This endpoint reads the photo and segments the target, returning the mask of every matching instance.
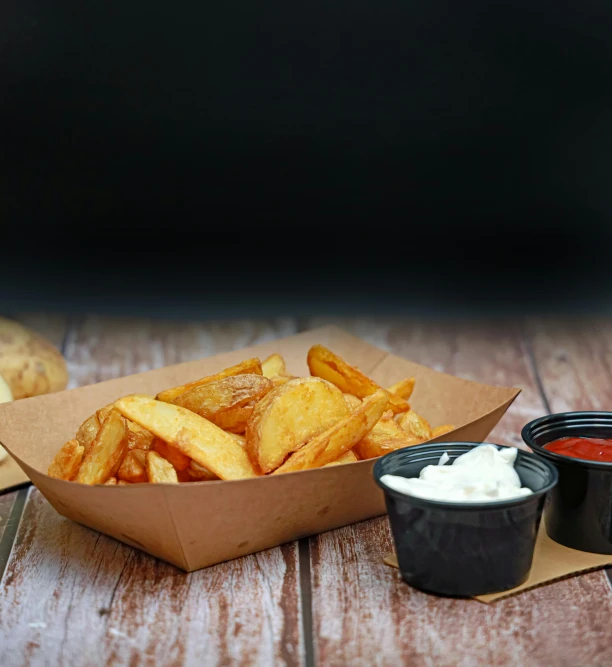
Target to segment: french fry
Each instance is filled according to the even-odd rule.
[[[103,484],[106,485],[117,485],[118,483],[117,478],[115,477],[111,477]]]
[[[269,378],[286,375],[286,365],[282,356],[275,352],[262,362],[262,372],[264,377]]]
[[[252,412],[252,406],[274,387],[271,380],[260,375],[254,374],[242,374],[213,381],[185,392],[171,402],[182,407],[186,408],[207,419],[221,428],[229,431],[243,433]]]
[[[321,345],[314,345],[308,352],[307,360],[311,375],[325,379],[335,385],[344,393],[352,394],[361,399],[378,391],[381,387],[355,367],[351,366],[340,357],[327,348]],[[389,406],[395,414],[407,411],[410,406],[402,399],[394,394],[387,392]]]
[[[94,414],[82,423],[77,432],[76,438],[84,448],[85,453],[88,451],[100,428],[100,422],[96,414]]]
[[[397,449],[421,443],[420,439],[410,436],[394,421],[392,411],[387,411],[381,418],[370,432],[359,442],[355,445],[354,450],[358,457],[362,460],[378,457]]]
[[[155,451],[161,456],[172,464],[177,471],[183,471],[189,466],[191,459],[176,448],[159,438],[155,438],[153,445],[153,450]]]
[[[382,415],[388,403],[387,393],[382,389],[367,397],[356,410],[310,441],[299,450],[290,456],[287,461],[271,474],[277,474],[321,467],[336,460],[346,452],[354,447],[367,433],[371,431]]]
[[[361,404],[362,400],[351,394],[345,393],[344,397],[350,410],[353,411],[357,409]]]
[[[113,408],[115,403],[111,403],[96,411],[96,415],[100,424],[102,424],[106,419],[108,415]]]
[[[130,485],[132,483],[125,480],[119,480],[116,482],[117,486]]]
[[[156,397],[157,401],[172,402],[180,395],[192,389],[226,377],[235,376],[243,374],[253,374],[262,375],[262,368],[260,360],[256,358],[252,358],[244,361],[234,366],[228,368],[214,375],[208,376],[192,382],[160,392]]]
[[[236,434],[229,432],[228,433],[237,443],[244,448],[246,445],[245,441],[245,437],[242,435]]]
[[[128,450],[149,450],[151,447],[155,436],[150,432],[134,422],[128,419],[127,424],[128,431],[127,434],[127,446]]]
[[[188,473],[193,480],[200,481],[211,481],[219,478],[207,468],[192,460],[187,470]]]
[[[77,473],[83,459],[85,449],[76,438],[66,442],[57,453],[54,458],[48,469],[48,475],[55,478],[66,480],[71,480]]]
[[[76,481],[85,484],[103,484],[115,473],[119,466],[127,448],[127,439],[126,434],[127,430],[126,421],[117,410],[111,410],[106,418],[83,460],[76,477]]]
[[[244,448],[237,443],[232,436],[199,415],[179,406],[141,397],[128,397],[118,400],[115,407],[126,417],[136,422],[169,444],[179,449],[182,453],[209,469],[222,479],[240,479],[258,476]]]
[[[287,375],[279,375],[271,378],[270,378],[274,386],[280,386],[286,383],[291,380],[296,378],[295,376]]]
[[[170,462],[163,458],[156,451],[148,451],[146,454],[146,470],[150,483],[178,483],[177,472]]]
[[[432,428],[431,439],[436,438],[446,434],[455,429],[455,425],[451,424],[446,424]]]
[[[322,467],[325,467],[339,465],[356,462],[359,460],[358,458],[352,450],[349,450],[336,460],[326,464]]]
[[[246,448],[251,460],[266,474],[280,465],[289,454],[297,450],[309,440],[325,430],[348,414],[349,410],[342,394],[334,385],[319,378],[299,378],[274,389],[258,402],[248,423],[246,434]]]
[[[146,469],[146,450],[135,449],[128,452],[122,462],[117,473],[117,478],[121,481],[133,483],[146,483],[148,480]]]
[[[409,410],[399,418],[399,426],[408,434],[424,441],[431,439],[432,435],[431,425],[422,417],[412,410]]]
[[[416,377],[412,377],[399,381],[401,382],[396,383],[388,388],[388,391],[398,396],[402,399],[407,401],[411,396],[413,392],[416,380]]]

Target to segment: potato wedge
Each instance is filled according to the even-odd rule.
[[[153,443],[155,436],[149,431],[143,428],[131,420],[127,420],[127,426],[128,430],[127,435],[127,446],[128,450],[149,450]]]
[[[186,408],[207,419],[225,430],[244,432],[254,404],[274,388],[271,380],[260,375],[254,374],[242,374],[213,381],[185,392],[171,402],[182,407]],[[250,410],[243,410],[248,404],[252,405]]]
[[[171,463],[177,471],[183,471],[189,466],[191,459],[176,448],[159,438],[155,438],[152,449],[165,459]]]
[[[256,405],[246,430],[246,449],[251,459],[266,474],[281,465],[288,455],[302,447],[306,442],[349,414],[349,410],[342,394],[333,384],[318,378],[298,378],[274,389],[270,392]]]
[[[340,357],[327,348],[321,345],[314,345],[308,352],[307,360],[311,375],[325,379],[335,385],[344,393],[352,394],[361,399],[372,394],[381,389],[381,387],[355,367],[351,366]],[[387,392],[388,396],[389,407],[395,413],[406,412],[410,406],[398,396]]]
[[[85,449],[76,438],[66,442],[57,453],[54,458],[48,469],[48,476],[65,480],[72,480],[78,471],[84,456]]]
[[[349,450],[336,460],[326,464],[322,467],[325,467],[339,465],[356,462],[359,460],[358,458],[352,450]]]
[[[350,410],[353,411],[361,405],[361,401],[362,400],[351,394],[345,393],[344,397]]]
[[[85,453],[88,451],[100,428],[100,422],[96,414],[94,414],[82,423],[77,432],[76,437],[80,444],[84,447]]]
[[[432,435],[432,430],[430,424],[422,417],[412,410],[409,410],[399,418],[398,422],[400,427],[408,434],[424,441],[431,439]]]
[[[177,472],[170,462],[163,458],[156,451],[148,451],[146,454],[146,471],[150,483],[178,483]]]
[[[407,401],[411,396],[413,392],[416,380],[415,376],[403,380],[389,387],[388,391],[398,396],[402,399]]]
[[[378,457],[397,449],[421,443],[420,439],[409,435],[394,421],[392,411],[387,411],[381,418],[371,431],[360,442],[355,445],[354,450],[358,457],[362,460]]]
[[[273,474],[277,474],[321,467],[336,460],[346,452],[354,447],[365,435],[371,431],[382,415],[388,404],[387,393],[381,389],[374,394],[366,398],[356,410],[311,440],[298,451],[291,455]]]
[[[245,374],[253,374],[262,375],[262,367],[259,358],[252,358],[244,361],[234,366],[228,368],[216,374],[202,378],[190,383],[162,391],[155,397],[158,401],[171,402],[179,396],[187,391],[214,381],[223,379],[227,377]]]
[[[246,445],[245,441],[245,437],[242,435],[232,433],[228,433],[238,444],[244,448]]]
[[[446,424],[432,428],[431,435],[431,439],[436,438],[441,436],[455,429],[455,425],[451,424]]]
[[[286,375],[286,365],[282,356],[275,352],[262,362],[262,372],[264,377],[271,378],[278,376]]]
[[[76,478],[78,482],[86,484],[102,484],[115,474],[127,449],[127,428],[126,421],[117,410],[111,410],[101,427],[88,452],[84,457]]]
[[[118,480],[133,483],[146,483],[148,480],[146,469],[146,451],[137,449],[128,451],[119,468],[117,475]]]
[[[125,480],[118,480],[116,483],[118,486],[131,485],[131,482],[129,482]]]
[[[219,478],[207,468],[192,460],[187,470],[188,473],[193,480],[202,481],[211,481]]]
[[[139,424],[179,450],[187,456],[209,469],[222,479],[239,479],[257,476],[257,472],[253,466],[244,448],[237,443],[232,436],[202,417],[180,406],[142,397],[126,397],[117,401],[116,407],[123,415]]]
[[[96,415],[100,424],[102,424],[106,419],[108,415],[113,408],[115,403],[111,403],[96,411]]]
[[[117,485],[118,483],[117,478],[115,477],[111,477],[103,484],[106,485]]]

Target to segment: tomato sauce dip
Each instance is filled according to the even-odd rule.
[[[564,437],[551,442],[544,445],[544,449],[564,456],[592,461],[612,463],[612,439],[608,439],[584,437]]]

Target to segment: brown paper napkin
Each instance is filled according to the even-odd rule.
[[[607,555],[584,552],[566,547],[555,542],[547,535],[542,521],[536,542],[532,567],[528,579],[518,587],[498,593],[476,596],[476,600],[486,603],[494,602],[533,588],[577,574],[601,568],[607,565],[612,565],[612,555]],[[398,568],[398,563],[395,553],[384,556],[384,561],[387,565]]]

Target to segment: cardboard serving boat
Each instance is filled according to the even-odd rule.
[[[371,478],[374,460],[247,480],[117,486],[88,486],[47,477],[47,467],[63,442],[73,437],[81,422],[100,407],[128,393],[156,393],[163,389],[211,374],[246,358],[280,352],[285,358],[289,373],[307,376],[306,351],[317,342],[327,346],[385,387],[410,375],[417,378],[411,406],[434,424],[454,423],[458,428],[437,440],[484,441],[521,390],[489,386],[450,376],[387,353],[335,327],[327,327],[244,349],[57,393],[0,405],[0,441],[43,495],[61,515],[171,563],[184,570],[191,571],[386,513],[383,495]]]

